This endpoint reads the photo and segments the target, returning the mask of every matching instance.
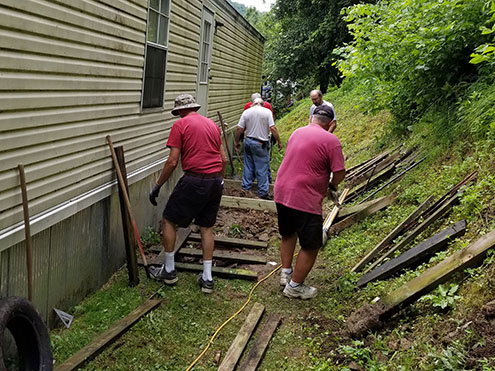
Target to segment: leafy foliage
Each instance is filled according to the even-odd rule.
[[[359,4],[344,10],[346,20],[354,41],[350,44],[338,50],[343,59],[336,64],[344,75],[359,81],[366,105],[370,109],[390,109],[403,130],[426,111],[437,105],[455,101],[462,91],[465,83],[475,81],[478,76],[477,71],[469,61],[470,53],[487,38],[478,31],[481,24],[489,20],[489,12],[481,1],[455,0],[443,1],[435,0],[385,0],[375,4]]]
[[[434,307],[438,307],[442,309],[445,309],[454,305],[456,301],[462,297],[455,295],[459,288],[459,285],[455,284],[448,285],[450,286],[441,285],[436,289],[434,293],[425,295],[418,300],[428,302]]]
[[[494,65],[495,59],[495,45],[493,42],[491,43],[484,44],[476,48],[475,52],[471,54],[472,59],[469,61],[474,64],[478,64],[484,62],[489,62]],[[482,34],[487,35],[495,33],[495,0],[492,0],[486,4],[487,7],[490,6],[490,11],[492,14],[490,21],[492,24],[491,28],[484,26],[481,27]]]

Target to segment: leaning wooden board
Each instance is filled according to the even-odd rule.
[[[80,368],[81,366],[95,357],[100,353],[111,343],[131,327],[145,315],[162,303],[161,300],[149,300],[118,322],[111,328],[96,338],[93,342],[82,349],[71,357],[55,368],[56,371],[65,371],[74,370]]]
[[[465,248],[458,251],[399,288],[373,304],[364,306],[352,314],[347,321],[347,323],[350,333],[355,336],[364,334],[368,330],[376,329],[383,325],[383,321],[402,307],[414,301],[435,288],[440,284],[448,280],[453,274],[464,269],[478,264],[485,256],[488,250],[495,247],[495,230],[494,230],[475,241]],[[375,308],[370,310],[370,307]]]
[[[386,278],[401,270],[425,259],[446,246],[448,242],[463,235],[466,230],[466,221],[463,220],[448,228],[416,246],[408,250],[399,256],[385,263],[374,270],[362,276],[356,286],[361,287],[372,281]]]

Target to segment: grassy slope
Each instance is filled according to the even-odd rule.
[[[307,282],[319,288],[319,296],[310,302],[294,301],[283,298],[279,291],[277,276],[263,283],[255,293],[253,300],[263,302],[269,312],[283,313],[284,319],[273,340],[261,366],[260,370],[277,370],[340,369],[352,361],[372,369],[413,369],[419,366],[425,369],[456,368],[466,350],[480,340],[470,330],[456,342],[445,345],[441,340],[449,332],[468,321],[471,312],[490,299],[495,285],[495,266],[492,258],[487,258],[483,269],[472,270],[455,278],[462,283],[454,308],[447,312],[440,312],[426,302],[412,305],[395,318],[387,328],[362,340],[354,342],[343,333],[347,316],[362,304],[399,286],[448,254],[444,252],[415,271],[409,271],[394,279],[371,284],[363,290],[357,290],[354,284],[360,276],[347,273],[353,264],[431,193],[441,194],[472,170],[480,170],[479,181],[450,216],[435,225],[435,230],[466,217],[470,223],[467,235],[450,246],[449,253],[477,238],[480,233],[494,227],[493,217],[495,213],[493,173],[495,162],[490,146],[483,142],[468,145],[461,142],[451,146],[436,144],[421,132],[410,136],[409,145],[419,145],[429,156],[427,161],[409,173],[396,187],[398,199],[395,205],[352,227],[330,240],[325,251],[321,253]],[[201,351],[217,327],[242,305],[252,285],[248,282],[216,279],[216,292],[210,296],[202,295],[197,288],[195,274],[181,273],[178,287],[162,289],[163,305],[147,316],[109,349],[88,365],[86,369],[184,370]],[[76,351],[118,318],[124,316],[139,304],[139,289],[125,288],[126,272],[118,272],[108,285],[74,309],[76,319],[70,330],[60,329],[52,331],[55,357],[59,362]],[[386,137],[387,115],[365,116],[338,90],[326,96],[336,107],[339,125],[336,133],[342,141],[348,167],[397,144]],[[224,329],[195,369],[213,371],[215,350],[225,354],[252,304]],[[289,114],[276,123],[285,142],[294,129],[306,124],[310,103],[309,99],[297,103]],[[278,262],[278,241],[273,241],[268,253]],[[283,155],[274,150],[273,168],[277,168]],[[160,288],[152,281],[146,289],[148,295]],[[423,239],[435,233],[432,228],[419,238]]]

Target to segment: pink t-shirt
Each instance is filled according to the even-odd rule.
[[[182,170],[200,173],[214,173],[222,171],[222,161],[220,153],[220,148],[222,144],[220,128],[211,120],[194,112],[178,120],[173,125],[167,143],[167,147],[176,147],[181,149]]]
[[[330,173],[345,170],[344,160],[340,142],[337,137],[315,124],[309,124],[308,126],[295,130],[288,142],[284,158],[278,172],[274,188],[274,201],[294,209],[314,214],[322,214],[321,203],[327,192]]]

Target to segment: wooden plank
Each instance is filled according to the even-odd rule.
[[[495,247],[495,230],[485,235],[465,248],[460,250],[429,269],[419,276],[413,279],[404,285],[373,304],[364,306],[352,314],[347,321],[348,327],[351,334],[355,336],[361,335],[365,333],[369,330],[375,330],[383,326],[383,321],[391,315],[395,313],[402,307],[414,301],[418,298],[432,290],[442,283],[446,281],[455,273],[477,264],[482,260],[488,250]]]
[[[266,323],[257,337],[252,349],[244,362],[240,365],[239,371],[255,371],[264,355],[267,347],[274,333],[279,325],[281,320],[281,316],[277,314],[270,314],[267,319]]]
[[[374,157],[364,161],[361,163],[347,169],[347,174],[348,172],[350,178],[354,176],[358,173],[368,169],[376,163],[387,157],[391,152],[390,151],[386,151]]]
[[[434,197],[435,196],[431,195],[412,213],[404,220],[391,232],[372,250],[358,263],[351,269],[351,272],[358,272],[377,255],[396,238],[403,233],[406,228],[418,218],[421,213],[434,203]]]
[[[393,307],[413,301],[447,280],[453,274],[468,267],[473,266],[481,260],[489,249],[495,246],[495,230],[494,230],[474,242],[465,248],[453,254],[425,272],[383,298],[383,303],[388,307]]]
[[[225,188],[233,188],[242,189],[242,181],[238,180],[228,179],[224,178],[224,184]],[[258,183],[254,182],[251,190],[254,191],[258,190],[257,189],[257,184]],[[273,193],[273,189],[274,185],[275,184],[271,183],[269,185],[269,192]]]
[[[322,234],[322,248],[323,250],[326,245],[326,243],[328,239],[328,232],[330,228],[338,214],[340,210],[338,206],[336,204],[330,214],[326,217],[323,223]],[[341,206],[344,202],[346,197],[350,189],[349,188],[345,188],[340,196],[339,201]]]
[[[380,200],[385,197],[383,197],[378,199],[368,201],[364,203],[351,206],[340,209],[338,216],[335,220],[343,220],[344,218],[361,211],[374,204],[379,200]]]
[[[233,371],[235,368],[252,334],[261,318],[265,309],[263,305],[259,303],[255,303],[252,308],[245,321],[227,352],[225,357],[218,369],[218,371]]]
[[[145,315],[158,306],[161,302],[161,300],[149,300],[140,306],[124,318],[116,323],[113,327],[106,331],[95,339],[92,343],[82,349],[64,362],[55,369],[57,371],[63,371],[74,370],[79,368],[102,352],[105,348],[129,329]]]
[[[176,234],[176,238],[174,252],[177,253],[181,248],[184,244],[190,235],[191,234],[191,230],[188,226],[188,228],[178,228]],[[164,263],[165,257],[165,250],[162,248],[160,253],[154,258],[150,261],[150,264],[155,265],[161,265]]]
[[[225,246],[226,247],[249,248],[260,249],[264,249],[268,248],[268,242],[254,241],[247,240],[234,238],[222,237],[215,236],[214,239],[215,245]],[[200,242],[201,240],[200,234],[196,233],[191,233],[188,240],[195,242]]]
[[[390,178],[396,171],[396,167],[392,165],[392,167],[384,171],[380,174],[375,174],[373,178],[367,183],[352,190],[346,199],[347,203],[351,202],[363,194],[365,190],[369,190],[376,186],[385,180]]]
[[[375,168],[374,166],[364,172],[353,177],[347,180],[346,181],[346,186],[351,188],[356,186],[368,180],[371,174],[376,174],[387,168],[403,155],[399,152],[398,152],[391,155],[384,160],[378,163]]]
[[[384,254],[364,272],[367,273],[373,269],[378,265],[385,259],[391,256],[395,251],[403,248],[412,241],[429,226],[434,222],[442,217],[451,210],[454,204],[458,201],[460,194],[459,192],[452,197],[448,200],[425,220],[421,223],[413,230],[401,241]]]
[[[247,254],[242,254],[229,251],[221,251],[215,250],[213,253],[213,258],[225,260],[245,264],[266,264],[267,262],[266,257]],[[179,256],[183,256],[202,257],[203,253],[201,249],[189,248],[182,248],[178,253]]]
[[[132,229],[132,225],[128,209],[125,206],[125,204],[123,192],[119,182],[118,189],[120,206],[124,239],[124,241],[129,282],[130,287],[138,286],[139,282],[138,269],[136,256],[137,244],[134,233]],[[129,194],[129,190],[127,177],[127,173],[123,146],[117,146],[115,150],[120,169],[124,182],[126,194]]]
[[[243,209],[266,210],[276,212],[276,207],[274,201],[268,200],[249,198],[242,197],[228,196],[223,195],[221,201],[220,206],[225,207],[238,208]]]
[[[361,287],[374,280],[380,280],[390,276],[395,273],[403,269],[421,261],[443,248],[452,240],[465,234],[466,230],[466,221],[463,220],[437,234],[429,239],[410,249],[396,258],[389,261],[372,271],[362,276],[356,286]]]
[[[388,206],[395,201],[395,195],[392,194],[388,196],[377,199],[376,202],[370,205],[363,210],[346,218],[338,223],[335,224],[329,229],[328,234],[333,235],[340,233],[344,229],[349,227],[363,219]]]
[[[252,280],[254,281],[258,279],[257,273],[253,271],[244,269],[238,269],[219,267],[212,267],[212,273],[217,276],[225,278],[239,279]],[[198,272],[203,272],[203,264],[197,264],[176,262],[175,265],[176,269],[180,270]]]

